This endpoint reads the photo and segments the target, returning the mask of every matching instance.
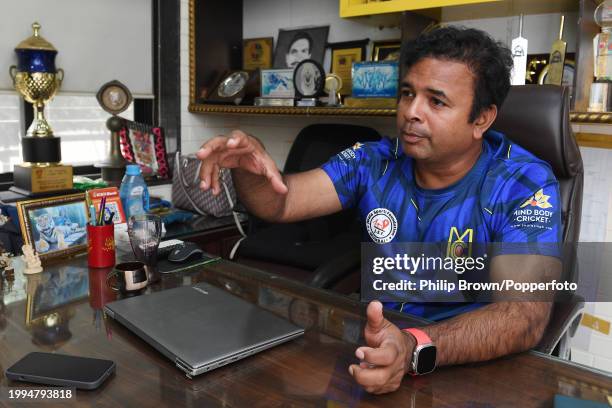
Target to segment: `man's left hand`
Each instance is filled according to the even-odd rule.
[[[403,332],[396,326],[383,317],[382,304],[375,300],[367,306],[367,322],[364,333],[366,342],[369,347],[359,347],[354,354],[362,361],[359,365],[352,364],[349,368],[349,372],[355,379],[368,393],[379,394],[391,392],[398,389],[404,376],[408,371],[415,345],[415,341],[411,335]]]

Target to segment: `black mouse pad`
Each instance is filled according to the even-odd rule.
[[[159,273],[165,274],[170,273],[182,272],[188,269],[203,265],[220,260],[221,257],[209,254],[203,254],[201,258],[186,262],[182,263],[177,263],[169,261],[165,259],[158,261],[157,265]]]

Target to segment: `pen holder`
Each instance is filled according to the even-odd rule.
[[[104,268],[113,266],[115,263],[115,252],[114,229],[114,224],[98,226],[87,225],[88,247],[88,266],[95,268]]]

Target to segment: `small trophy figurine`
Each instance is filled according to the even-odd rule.
[[[35,252],[31,245],[26,244],[22,246],[22,251],[23,253],[22,258],[26,265],[26,267],[23,272],[25,274],[34,274],[39,273],[43,271],[43,269],[41,265],[41,261],[39,257]]]

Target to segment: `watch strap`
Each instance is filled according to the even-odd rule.
[[[416,339],[418,345],[431,344],[432,342],[431,338],[423,331],[419,329],[415,328],[406,328],[402,330],[409,333]]]

